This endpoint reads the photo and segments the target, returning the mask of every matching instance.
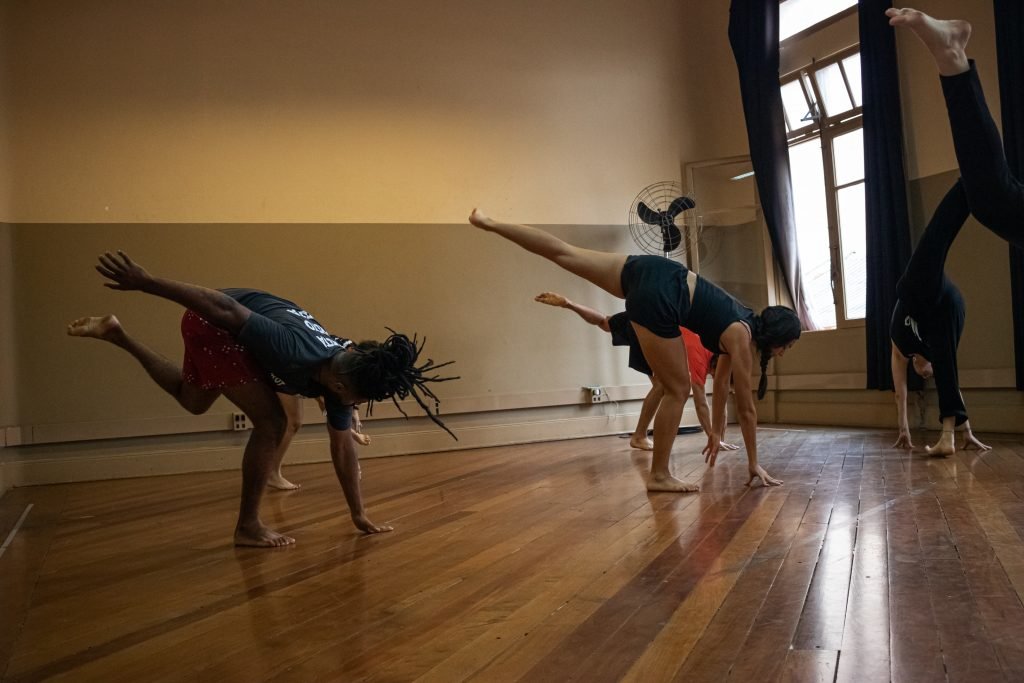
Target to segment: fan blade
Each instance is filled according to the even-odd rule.
[[[672,221],[678,214],[695,207],[695,203],[693,199],[685,196],[681,196],[674,200],[670,205],[669,209],[665,212]]]
[[[666,253],[673,251],[679,247],[682,237],[680,229],[673,224],[662,227],[663,251]]]
[[[650,225],[661,226],[662,224],[662,217],[661,213],[653,211],[643,201],[639,201],[637,207],[637,213],[640,219],[645,223]]]

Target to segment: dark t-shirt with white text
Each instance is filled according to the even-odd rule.
[[[351,428],[352,406],[344,404],[338,396],[316,381],[316,375],[321,365],[352,345],[352,341],[331,335],[311,315],[292,302],[260,290],[232,288],[221,291],[253,311],[236,338],[253,354],[268,374],[268,378],[275,391],[287,394],[324,398],[329,423],[334,429],[345,430]]]

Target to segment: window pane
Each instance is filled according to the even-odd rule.
[[[831,117],[854,108],[847,89],[838,63],[833,63],[815,72],[815,77],[820,94],[822,98],[826,115]]]
[[[780,41],[785,39],[848,8],[856,5],[858,0],[784,0],[780,6]]]
[[[865,318],[866,276],[865,197],[864,183],[860,183],[838,191],[838,201],[845,301],[845,318],[850,319]]]
[[[863,128],[857,130],[838,136],[833,140],[833,160],[835,171],[835,180],[836,186],[841,186],[864,178]]]
[[[831,264],[824,176],[820,139],[816,138],[805,142],[791,146],[789,150],[798,247],[802,280],[808,300],[811,317],[819,328],[834,328],[836,324],[836,315],[831,283]]]
[[[858,53],[841,61],[844,69],[851,89],[853,93],[854,101],[855,106],[862,106],[862,91],[860,54]]]
[[[798,81],[794,80],[782,86],[781,91],[786,118],[790,130],[800,129],[810,122],[801,120],[808,114],[809,106]]]

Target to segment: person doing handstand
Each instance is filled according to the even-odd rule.
[[[586,306],[575,303],[558,293],[544,292],[535,297],[535,301],[573,311],[583,320],[611,334],[613,346],[628,346],[629,354],[628,367],[648,376],[653,386],[643,400],[636,428],[630,439],[630,447],[642,450],[653,450],[653,444],[648,437],[648,430],[664,395],[664,389],[647,362],[626,312],[608,316]],[[690,375],[690,385],[698,420],[705,434],[711,433],[711,417],[705,389],[706,379],[709,374],[713,375],[713,354],[702,346],[699,337],[685,328],[679,328],[686,351]],[[739,450],[738,446],[723,441],[720,447],[724,450]]]
[[[944,272],[945,262],[950,248],[970,213],[964,189],[959,181],[940,202],[915,249],[903,275],[897,285],[898,299],[893,311],[890,326],[892,345],[891,368],[896,395],[899,435],[894,447],[913,449],[907,413],[907,368],[911,363],[916,373],[925,379],[934,376],[939,400],[939,410],[942,432],[934,447],[926,447],[926,452],[933,455],[949,455],[955,451],[954,428],[962,424],[965,430],[965,447],[989,449],[973,435],[958,380],[957,351],[965,320],[965,305],[961,293]]]
[[[154,381],[192,414],[203,414],[221,394],[248,416],[254,425],[243,455],[240,510],[234,534],[235,545],[269,547],[293,544],[295,539],[267,528],[258,517],[262,493],[283,454],[288,418],[278,395],[322,397],[325,404],[332,461],[356,528],[367,533],[389,532],[393,528],[372,523],[364,510],[351,428],[353,407],[358,403],[402,399],[411,394],[434,422],[452,434],[426,406],[420,394],[438,400],[426,383],[456,379],[425,375],[448,363],[415,365],[423,346],[395,332],[383,342],[369,341],[357,343],[328,334],[313,316],[291,301],[254,289],[217,290],[153,276],[123,252],[100,256],[96,270],[109,281],[104,286],[121,291],[139,291],[177,302],[187,309],[180,324],[186,350],[183,367],[165,359],[130,336],[114,315],[79,318],[67,326],[69,336],[98,338],[121,348],[136,358]]]
[[[690,384],[686,352],[678,341],[680,325],[698,334],[704,347],[720,355],[715,375],[712,405],[712,428],[703,452],[706,462],[714,466],[725,429],[725,406],[731,380],[735,389],[737,411],[748,459],[748,485],[757,477],[767,486],[783,483],[770,475],[758,462],[756,429],[757,415],[749,382],[755,354],[760,356],[761,377],[757,392],[762,398],[767,390],[767,365],[771,358],[782,354],[800,337],[800,324],[794,310],[779,306],[768,307],[758,316],[726,292],[678,263],[660,256],[634,256],[596,251],[573,246],[536,227],[499,222],[474,209],[468,221],[474,226],[499,235],[626,301],[626,310],[646,360],[664,387],[664,395],[655,417],[652,468],[647,481],[648,491],[698,492],[699,485],[678,480],[671,472],[670,456]]]

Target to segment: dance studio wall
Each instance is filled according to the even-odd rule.
[[[681,41],[637,39],[635,26],[682,25],[684,9],[667,0],[527,2],[373,3],[172,1],[141,4],[127,1],[103,3],[17,2],[12,5],[12,165],[17,171],[11,208],[15,313],[2,335],[16,343],[17,415],[26,443],[36,443],[6,455],[48,470],[47,480],[64,478],[69,452],[91,458],[93,473],[118,474],[102,465],[107,453],[173,450],[185,443],[209,456],[196,468],[238,457],[237,436],[223,431],[230,422],[230,406],[220,401],[206,417],[186,415],[124,354],[95,341],[66,338],[63,325],[74,316],[117,312],[131,332],[170,358],[180,358],[179,307],[141,295],[103,289],[91,263],[102,249],[124,248],[157,273],[214,286],[258,286],[292,297],[313,311],[333,332],[358,338],[383,336],[384,325],[428,335],[427,356],[454,360],[462,381],[440,386],[443,412],[462,435],[461,446],[622,431],[634,418],[645,383],[603,333],[565,312],[531,302],[545,288],[611,313],[623,304],[533,256],[468,226],[464,219],[476,203],[499,217],[542,224],[575,242],[598,249],[630,250],[624,223],[632,196],[647,183],[678,176],[685,93]],[[423,419],[401,422],[390,406],[377,406],[373,454],[451,447],[450,439]],[[613,387],[616,404],[582,405],[584,383]],[[321,427],[311,425],[315,447],[317,459],[326,456]],[[301,437],[294,457],[305,458]],[[309,408],[307,421],[323,420]]]

